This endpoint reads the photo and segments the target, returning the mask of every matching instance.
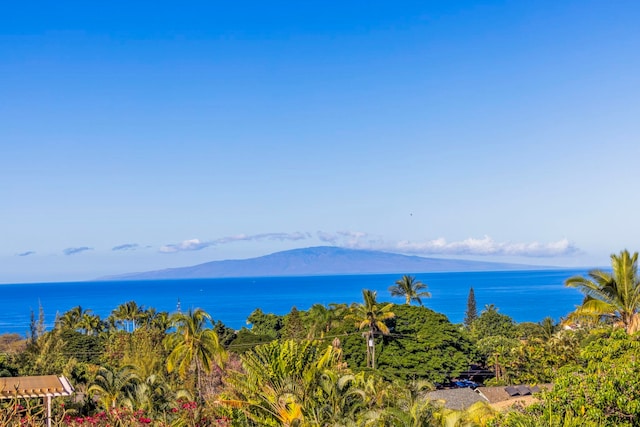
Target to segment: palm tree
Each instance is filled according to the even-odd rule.
[[[434,386],[425,380],[417,380],[406,384],[393,390],[394,400],[391,405],[386,405],[384,416],[393,425],[400,425],[410,427],[421,427],[433,424],[433,413],[435,408],[431,401],[426,397],[428,392],[434,390]]]
[[[489,425],[489,422],[495,418],[496,414],[495,410],[488,404],[484,402],[476,402],[464,410],[449,409],[442,406],[437,409],[434,414],[435,424],[430,424],[445,427],[468,426],[474,426],[483,427]]]
[[[565,286],[578,288],[585,296],[582,305],[575,310],[573,316],[587,316],[592,315],[612,318],[616,324],[624,328],[630,334],[640,330],[640,281],[637,270],[638,253],[631,254],[626,250],[622,250],[619,255],[611,254],[612,273],[600,270],[591,270],[588,274],[589,278],[578,276],[571,277],[565,281]]]
[[[155,329],[164,333],[166,331],[171,327],[171,322],[169,314],[165,311],[160,311],[162,312],[155,313],[149,321],[149,324],[151,328]]]
[[[350,372],[345,373],[339,369],[326,369],[322,372],[317,381],[317,388],[314,395],[314,399],[309,399],[304,403],[310,418],[314,421],[312,425],[325,426],[341,426],[348,425],[349,421],[354,421],[358,412],[362,412],[366,411],[366,394],[364,390],[358,386],[360,378]],[[360,376],[365,375],[362,372]]]
[[[116,324],[120,324],[124,323],[125,329],[129,333],[129,324],[132,324],[132,333],[136,328],[136,320],[139,320],[144,317],[143,307],[137,305],[136,301],[129,301],[125,303],[120,305],[115,309],[111,313],[112,318],[116,321]]]
[[[405,297],[405,301],[406,305],[410,305],[412,301],[416,301],[420,306],[424,305],[422,303],[421,297],[427,298],[431,298],[431,292],[426,291],[427,285],[415,279],[415,276],[403,275],[401,279],[395,282],[389,289],[391,296],[398,296]]]
[[[65,312],[62,316],[58,318],[56,322],[56,326],[61,329],[65,329],[76,330],[81,328],[81,324],[84,316],[91,314],[91,309],[85,310],[80,306],[76,306]]]
[[[552,317],[547,316],[539,323],[542,328],[543,332],[543,337],[545,341],[549,341],[554,335],[557,332],[558,328]]]
[[[349,316],[360,330],[366,329],[367,330],[363,335],[366,341],[367,355],[367,366],[375,369],[375,336],[380,334],[385,335],[389,334],[389,330],[385,323],[385,321],[394,317],[394,313],[391,312],[392,304],[387,304],[380,307],[376,301],[377,292],[368,290],[362,290],[363,296],[364,304],[357,304],[352,307],[352,311]]]
[[[126,392],[137,382],[137,377],[132,368],[127,365],[119,369],[113,369],[106,367],[101,367],[98,372],[94,381],[88,389],[88,392],[97,394],[99,401],[105,410],[115,408],[118,401],[125,396]]]
[[[153,374],[138,382],[128,390],[127,395],[122,401],[123,405],[133,410],[142,410],[151,415],[160,414],[164,411],[168,410],[175,400],[176,395],[162,376]]]
[[[83,313],[77,324],[77,328],[83,330],[86,335],[95,335],[99,333],[104,330],[104,324],[99,316],[90,314],[90,310],[88,310]]]
[[[215,365],[221,366],[226,358],[226,354],[219,342],[218,336],[214,330],[206,325],[211,323],[211,316],[199,307],[194,310],[190,309],[185,313],[175,313],[172,317],[172,323],[176,331],[167,336],[165,346],[170,353],[167,359],[167,369],[169,373],[176,371],[181,378],[185,379],[191,370],[195,370],[198,396],[202,399],[202,377],[204,373],[210,373]]]
[[[125,311],[125,304],[121,304],[112,311],[108,319],[109,323],[116,327],[116,328],[121,327],[125,328],[123,329],[128,332],[128,325],[125,320],[126,316]]]

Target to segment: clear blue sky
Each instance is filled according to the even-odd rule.
[[[285,249],[326,244],[434,256],[565,266],[608,265],[608,255],[621,249],[640,250],[638,182],[640,175],[640,1],[391,1],[87,2],[12,2],[3,6],[0,23],[0,283],[91,279],[103,275],[189,265],[212,260],[253,257]]]

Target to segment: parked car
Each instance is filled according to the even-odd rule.
[[[453,383],[454,387],[459,388],[476,388],[479,386],[476,382],[466,379],[459,379],[461,380],[457,380],[453,381]]]

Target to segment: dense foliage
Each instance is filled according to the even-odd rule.
[[[454,325],[443,315],[411,302],[427,297],[426,286],[411,276],[403,276],[391,288],[406,300],[402,305],[377,301],[376,291],[363,290],[363,303],[315,305],[304,311],[294,307],[283,316],[256,309],[247,320],[248,327],[235,331],[199,309],[169,314],[128,301],[115,309],[105,320],[78,306],[58,317],[53,330],[44,330],[43,309],[33,316],[29,336],[0,335],[0,376],[63,374],[72,381],[77,393],[73,398],[55,399],[52,424],[78,426],[374,426],[488,425],[503,426],[639,425],[640,413],[640,389],[636,380],[640,375],[640,336],[632,334],[638,307],[616,305],[612,296],[607,304],[594,304],[595,290],[585,300],[585,305],[560,325],[550,318],[518,324],[491,304],[477,314],[474,293],[470,290],[464,324]],[[427,399],[425,393],[464,374],[473,366],[476,371],[493,372],[484,384],[555,384],[535,406],[499,414],[485,405],[475,405],[464,411],[453,411]],[[610,296],[623,291],[620,300],[631,301],[637,285],[636,254],[613,256],[613,274],[593,273],[590,279],[569,278],[567,286],[601,287],[600,292]],[[42,426],[45,417],[42,402],[32,399],[14,399],[0,402],[0,425]]]

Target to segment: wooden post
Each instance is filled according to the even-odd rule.
[[[47,399],[47,427],[51,427],[51,397],[49,394],[46,399]]]

